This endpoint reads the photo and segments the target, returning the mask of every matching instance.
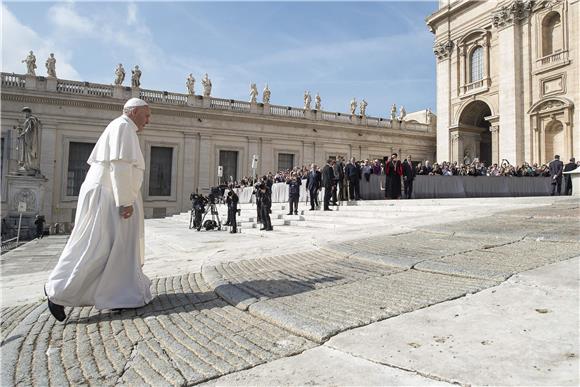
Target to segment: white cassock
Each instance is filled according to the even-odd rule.
[[[88,160],[90,168],[80,190],[74,228],[56,266],[50,274],[46,287],[47,295],[52,302],[65,306],[85,306],[94,305],[97,309],[133,308],[142,306],[151,301],[150,280],[143,274],[142,267],[144,260],[144,219],[142,198],[140,192],[145,166],[136,131],[137,127],[129,117],[123,115],[109,124],[99,139]],[[132,205],[134,209],[133,215],[127,219],[121,218],[118,207]]]

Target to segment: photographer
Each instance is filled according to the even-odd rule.
[[[190,224],[190,228],[195,228],[199,231],[201,228],[202,216],[205,211],[205,207],[208,201],[202,194],[193,193],[189,196],[192,201],[193,222]]]
[[[236,217],[238,210],[237,206],[239,201],[238,195],[232,190],[230,190],[227,195],[226,202],[228,209],[228,221],[230,226],[232,226],[230,233],[237,233],[237,221]]]
[[[286,180],[286,183],[289,187],[289,213],[286,215],[298,215],[298,205],[300,194],[301,179],[297,178],[296,172],[292,172],[291,177]]]
[[[273,229],[270,218],[271,206],[272,203],[271,198],[271,192],[264,181],[259,185],[259,190],[261,198],[261,204],[260,208],[261,212],[261,216],[263,227],[259,230],[272,231]]]
[[[262,221],[261,215],[262,195],[260,188],[261,183],[257,182],[254,186],[253,196],[254,195],[256,200],[257,218],[257,223],[261,223]]]

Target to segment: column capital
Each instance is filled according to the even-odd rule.
[[[446,41],[436,42],[435,43],[433,47],[433,51],[436,57],[441,61],[446,59],[450,57],[454,47],[454,43],[450,40]]]
[[[535,1],[532,0],[515,0],[509,4],[498,7],[492,14],[492,23],[494,27],[499,28],[508,27],[521,20],[526,19],[530,14]]]

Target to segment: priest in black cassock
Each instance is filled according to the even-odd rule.
[[[386,183],[385,197],[389,199],[399,199],[401,195],[401,177],[403,174],[403,169],[397,153],[393,153],[390,158],[386,163],[385,167]]]

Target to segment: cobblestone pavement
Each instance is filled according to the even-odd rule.
[[[67,308],[69,316],[65,323],[58,323],[50,316],[44,301],[1,309],[1,385],[59,385],[76,384],[109,385],[192,385],[302,352],[324,342],[338,333],[496,286],[515,273],[577,256],[580,249],[577,206],[570,202],[561,202],[536,213],[534,209],[513,212],[391,236],[379,235],[305,252],[204,266],[201,273],[190,273],[153,280],[154,301],[140,309],[117,311],[97,310],[91,307]]]

